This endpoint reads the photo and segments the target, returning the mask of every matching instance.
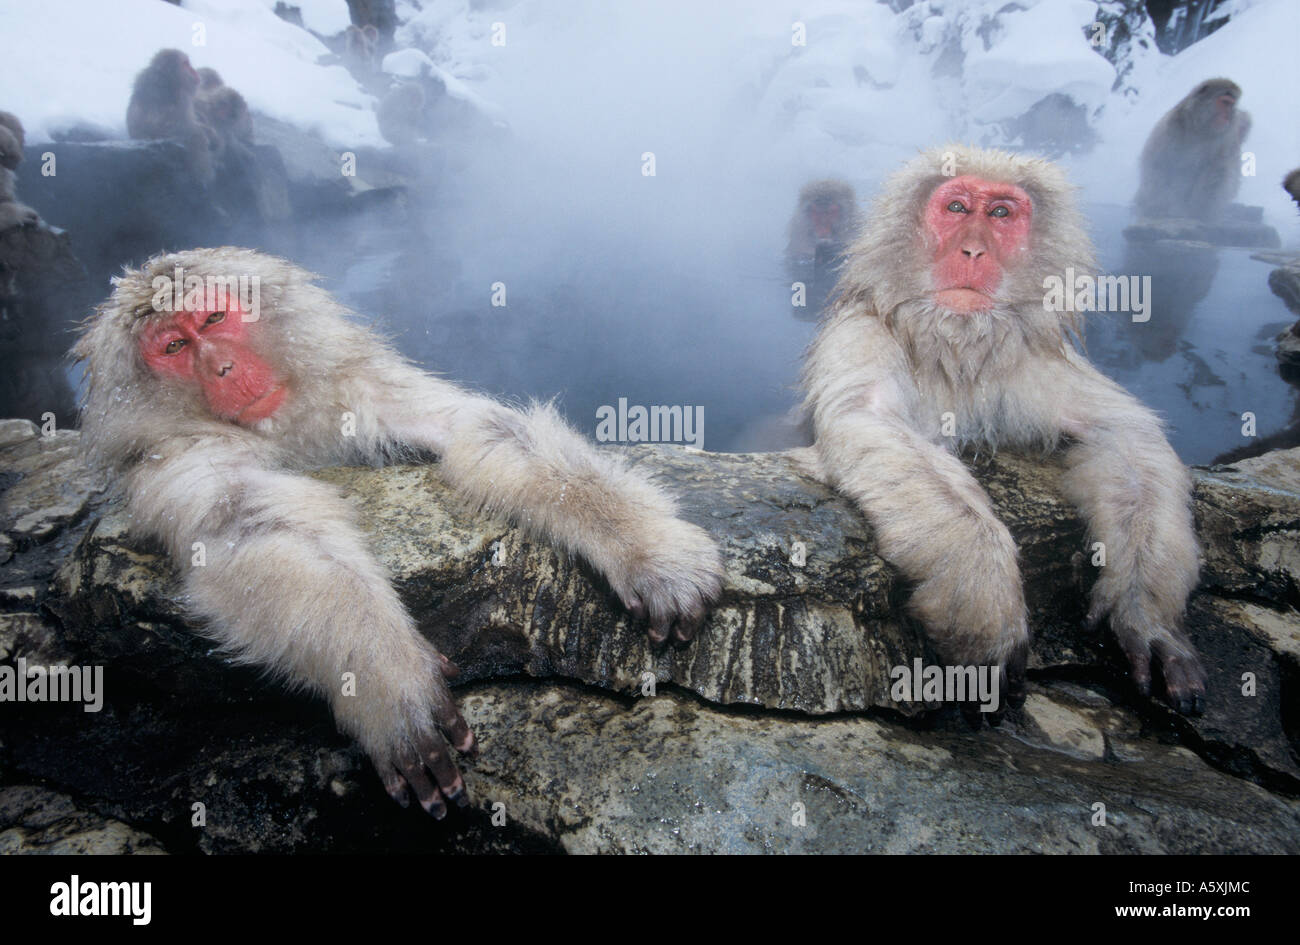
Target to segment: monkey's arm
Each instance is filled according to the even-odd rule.
[[[1160,661],[1170,702],[1182,712],[1199,712],[1203,709],[1206,675],[1194,648],[1181,629],[1186,601],[1198,581],[1198,551],[1190,505],[1191,481],[1188,472],[1166,440],[1157,416],[1081,359],[1073,356],[1067,395],[1063,399],[1062,429],[1077,441],[1067,454],[1066,494],[1085,516],[1092,539],[1103,543],[1106,559],[1092,593],[1088,622],[1093,626],[1107,616],[1130,663],[1136,684],[1143,693],[1150,692],[1152,656]]]
[[[672,630],[680,641],[690,639],[699,628],[710,602],[720,594],[722,566],[716,543],[701,529],[679,518],[672,498],[615,456],[597,450],[566,425],[550,405],[534,405],[525,411],[514,410],[485,397],[473,395],[448,382],[403,366],[400,372],[390,366],[369,392],[375,420],[386,437],[437,452],[448,484],[485,510],[505,515],[571,553],[580,555],[602,572],[626,608],[639,617],[648,615],[651,640],[662,642]]]
[[[340,728],[359,742],[374,763],[389,793],[404,806],[408,784],[427,811],[440,818],[446,810],[442,798],[466,804],[462,781],[443,736],[462,752],[472,749],[473,738],[444,681],[445,660],[418,633],[383,570],[368,551],[347,506],[330,487],[309,479],[265,469],[247,446],[224,438],[172,441],[162,454],[136,468],[129,477],[130,509],[137,524],[163,541],[182,575],[194,610],[209,622],[207,632],[245,661],[259,665],[328,697]]]
[[[917,584],[910,606],[926,626],[945,659],[962,664],[998,664],[1006,667],[1013,686],[1021,682],[1028,644],[1027,620],[1014,540],[993,510],[990,500],[959,459],[919,430],[909,403],[914,400],[904,354],[875,317],[856,314],[828,325],[811,349],[805,370],[809,406],[813,411],[818,459],[829,482],[859,505],[875,529],[881,553]]]

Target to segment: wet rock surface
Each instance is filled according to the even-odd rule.
[[[0,599],[0,660],[104,665],[105,706],[96,714],[74,705],[0,703],[0,789],[40,783],[85,813],[139,830],[170,852],[361,850],[536,851],[1296,852],[1300,847],[1294,696],[1300,640],[1300,455],[1284,452],[1196,474],[1196,516],[1206,564],[1187,624],[1212,676],[1207,713],[1188,720],[1133,692],[1110,636],[1080,629],[1087,590],[1095,576],[1081,522],[1059,496],[1060,462],[1005,454],[968,460],[1018,541],[1035,634],[1029,700],[996,728],[973,729],[958,712],[890,699],[889,668],[934,659],[919,628],[903,614],[908,586],[875,552],[870,528],[848,503],[802,473],[799,452],[744,456],[638,446],[626,455],[679,493],[684,514],[719,538],[728,564],[724,597],[694,644],[655,653],[592,571],[498,522],[465,514],[441,484],[436,465],[320,471],[355,505],[375,549],[424,632],[462,667],[457,693],[482,749],[465,767],[474,806],[439,825],[390,803],[364,758],[335,732],[327,708],[226,663],[184,618],[175,574],[153,548],[128,536],[129,522],[75,458],[75,433],[42,439],[31,424],[0,423]],[[204,825],[193,825],[195,803],[204,805]]]

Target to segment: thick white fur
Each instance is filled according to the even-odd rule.
[[[392,788],[394,765],[456,714],[437,655],[416,628],[354,523],[350,508],[331,488],[300,473],[331,464],[378,462],[416,450],[437,453],[447,482],[477,506],[507,516],[601,569],[626,604],[644,607],[651,620],[697,619],[720,588],[721,563],[716,545],[702,530],[677,518],[673,500],[614,456],[594,450],[545,405],[518,412],[416,369],[364,328],[305,271],[285,261],[243,249],[221,248],[162,255],[117,279],[114,292],[89,321],[75,351],[87,364],[87,390],[82,417],[83,438],[93,458],[117,476],[139,531],[162,540],[181,572],[193,610],[233,653],[329,697],[340,727],[361,742]],[[152,280],[180,267],[188,274],[260,277],[261,319],[250,326],[259,348],[282,373],[291,394],[279,413],[249,430],[211,417],[192,385],[159,379],[143,364],[136,342],[143,327],[168,313],[154,312]],[[357,696],[343,696],[341,676],[356,673]],[[190,565],[195,541],[206,545],[206,566]],[[344,436],[344,414],[355,415],[355,436]]]
[[[805,405],[814,420],[818,460],[828,481],[858,503],[877,531],[882,553],[918,584],[911,604],[945,658],[962,663],[1006,663],[1023,659],[1028,632],[1015,543],[978,484],[954,453],[965,444],[1052,449],[1068,438],[1066,491],[1085,517],[1092,537],[1106,546],[1106,563],[1092,593],[1091,618],[1109,617],[1141,683],[1151,654],[1165,661],[1166,676],[1204,680],[1196,655],[1180,629],[1186,599],[1197,583],[1198,555],[1189,507],[1190,479],[1153,414],[1091,366],[1072,344],[1080,328],[1072,315],[1044,311],[1044,276],[1094,270],[1094,256],[1062,172],[1045,160],[948,145],[920,155],[887,181],[846,264],[836,302],[807,354],[804,369]],[[1028,191],[1033,204],[1030,256],[1002,284],[992,312],[955,315],[933,304],[929,246],[920,220],[925,201],[952,166],[957,174],[1013,183]],[[955,436],[943,436],[943,414],[955,417]]]

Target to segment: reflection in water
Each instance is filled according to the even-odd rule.
[[[1161,362],[1173,355],[1198,306],[1209,292],[1219,268],[1218,250],[1206,243],[1177,240],[1160,240],[1148,242],[1125,241],[1125,249],[1119,273],[1128,275],[1151,276],[1150,319],[1140,322],[1116,318],[1116,324],[1131,352],[1141,360]]]
[[[1089,356],[1105,372],[1162,415],[1168,424],[1171,443],[1187,463],[1208,463],[1224,452],[1258,442],[1242,434],[1251,413],[1259,439],[1289,427],[1300,405],[1296,391],[1284,380],[1273,352],[1272,338],[1292,320],[1281,301],[1268,290],[1268,265],[1250,258],[1250,249],[1206,247],[1202,244],[1174,243],[1133,244],[1118,236],[1128,221],[1127,208],[1101,205],[1087,208],[1104,270],[1118,274],[1152,276],[1152,312],[1149,322],[1134,324],[1124,315],[1100,313],[1092,317],[1087,334]]]

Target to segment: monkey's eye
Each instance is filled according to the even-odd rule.
[[[959,200],[953,200],[948,204],[946,209],[951,212],[958,213],[962,213],[967,212],[967,209],[963,203]]]
[[[168,355],[173,355],[179,352],[185,343],[185,339],[175,339],[168,343],[163,352]]]
[[[213,325],[222,322],[226,316],[226,312],[221,311],[219,312],[215,312],[209,315],[205,321],[205,325]]]
[[[988,214],[989,216],[999,218],[1004,218],[1010,215],[1009,209],[1005,206],[998,206],[991,209]]]

